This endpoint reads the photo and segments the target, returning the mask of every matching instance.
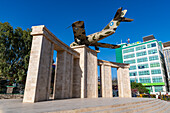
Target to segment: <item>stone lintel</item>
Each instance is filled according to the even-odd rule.
[[[121,68],[119,67],[126,68],[130,68],[130,65],[128,64],[122,63],[118,63],[109,61],[101,60],[98,59],[98,65],[105,65],[110,66],[114,68]]]
[[[74,56],[75,58],[79,58],[79,53],[72,49],[67,45],[60,40],[51,32],[44,26],[46,25],[41,25],[39,26],[32,26],[32,30],[31,35],[33,36],[42,35],[46,37],[46,39],[47,39],[54,44],[54,49],[58,51],[63,50],[67,51],[68,52]]]
[[[92,52],[99,53],[101,51],[91,49],[84,45],[78,45],[80,46],[76,46],[70,47],[74,49],[83,48],[87,49],[87,50]]]

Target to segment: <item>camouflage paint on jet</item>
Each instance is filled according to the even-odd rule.
[[[119,8],[116,13],[113,20],[110,21],[110,22],[102,31],[94,33],[90,35],[86,36],[84,26],[84,22],[82,21],[77,21],[72,24],[73,31],[74,35],[75,42],[74,42],[70,45],[71,47],[74,46],[82,45],[91,46],[95,46],[96,48],[100,47],[109,48],[117,48],[121,46],[117,45],[101,43],[97,43],[97,41],[101,40],[115,33],[116,30],[120,23],[121,22],[130,22],[134,20],[132,19],[126,18],[124,17],[127,11],[128,10],[123,10],[122,12],[122,8]]]

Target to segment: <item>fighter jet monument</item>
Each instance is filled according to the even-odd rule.
[[[127,11],[128,10],[122,10],[122,7],[118,9],[114,17],[106,27],[100,31],[89,35],[87,37],[85,31],[84,21],[77,21],[72,24],[73,31],[74,35],[74,39],[75,41],[69,45],[72,46],[70,47],[81,45],[86,45],[87,47],[90,46],[94,46],[96,50],[100,49],[97,47],[110,48],[114,49],[117,48],[121,47],[118,45],[103,43],[98,43],[98,41],[99,41],[115,33],[115,32],[117,28],[120,24],[120,22],[130,22],[134,20],[132,19],[126,18],[124,17]]]

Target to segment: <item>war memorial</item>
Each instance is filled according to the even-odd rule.
[[[112,62],[103,60],[97,58],[97,54],[99,51],[99,47],[112,48],[112,49],[120,47],[118,45],[109,44],[103,43],[96,42],[106,37],[112,35],[116,30],[120,23],[121,22],[130,22],[134,20],[124,17],[127,11],[119,8],[114,18],[102,31],[86,36],[84,28],[84,21],[79,21],[72,23],[75,41],[69,46],[61,41],[43,25],[37,26],[33,26],[31,34],[33,36],[32,45],[29,63],[28,71],[24,96],[23,100],[20,99],[16,100],[7,100],[9,101],[2,100],[0,101],[2,113],[11,112],[18,112],[27,113],[42,112],[65,113],[70,113],[89,112],[102,113],[125,112],[131,113],[134,112],[156,112],[160,113],[168,110],[169,103],[160,100],[154,99],[131,98],[131,91],[129,75],[129,64],[119,63]],[[111,68],[117,68],[117,72],[118,86],[119,97],[113,98],[112,87],[112,81]],[[54,98],[50,99],[50,92],[51,78],[53,58],[53,52],[55,49],[57,53],[54,84],[53,97]],[[98,98],[98,66],[100,66],[101,86],[101,98]],[[89,46],[94,46],[97,50],[90,49]]]

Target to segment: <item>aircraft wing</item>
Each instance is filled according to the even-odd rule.
[[[72,24],[72,25],[74,36],[75,42],[78,44],[80,44],[86,40],[86,36],[84,26],[84,21],[77,21]]]
[[[112,44],[102,43],[96,43],[89,45],[92,46],[99,47],[108,48],[115,49],[120,47],[122,46]]]

